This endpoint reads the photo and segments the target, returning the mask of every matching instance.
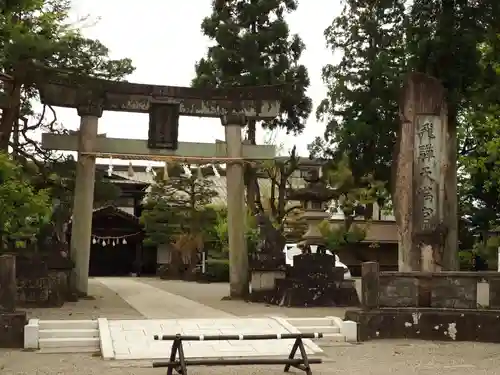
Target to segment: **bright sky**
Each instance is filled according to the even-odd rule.
[[[101,40],[110,49],[112,58],[130,57],[137,70],[127,79],[133,82],[155,84],[189,86],[194,73],[194,63],[205,54],[210,42],[201,34],[200,27],[202,19],[211,13],[211,0],[145,0],[130,3],[119,0],[74,0],[73,18],[88,16],[95,22],[87,21],[88,26],[84,31],[87,36]],[[306,1],[302,0],[297,11],[287,18],[293,33],[299,33],[306,45],[306,50],[303,55],[302,62],[308,69],[311,80],[311,86],[308,92],[314,102],[314,110],[326,93],[321,78],[321,69],[324,64],[332,61],[332,53],[326,48],[323,32],[340,10],[340,2],[325,0]],[[111,137],[147,139],[148,118],[146,114],[137,114],[113,112],[105,112],[99,123],[99,132]],[[219,120],[180,117],[179,141],[212,143],[217,139],[224,139],[224,132]],[[296,144],[301,155],[307,156],[307,146],[315,137],[323,134],[324,125],[317,122],[313,111],[304,132],[299,138],[280,133],[277,135],[278,143],[283,143],[285,152]],[[58,119],[70,129],[77,129],[80,121],[75,109],[57,109]],[[258,142],[263,143],[267,135],[261,129],[258,133]]]

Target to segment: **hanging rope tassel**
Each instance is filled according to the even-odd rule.
[[[132,162],[129,162],[128,171],[127,170],[128,177],[134,177],[135,173],[132,165]]]
[[[113,160],[111,156],[109,159],[109,166],[107,172],[109,177],[111,177],[113,173]]]
[[[192,177],[192,173],[190,168],[191,167],[184,164],[182,166],[185,174],[187,178],[188,178]]]
[[[212,166],[211,164],[212,170],[214,174],[214,175],[216,178],[220,178],[220,175],[217,169],[216,165],[212,164]]]
[[[201,166],[198,166],[197,171],[197,178],[199,181],[203,180],[204,177],[203,176],[202,170]]]

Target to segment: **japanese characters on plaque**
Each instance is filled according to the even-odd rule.
[[[415,165],[420,176],[420,182],[417,188],[418,201],[421,206],[423,222],[422,223],[423,229],[428,228],[431,224],[432,218],[438,214],[438,184],[440,173],[440,150],[439,146],[440,142],[439,136],[440,132],[441,119],[437,116],[425,115],[421,115],[416,118],[415,147]]]

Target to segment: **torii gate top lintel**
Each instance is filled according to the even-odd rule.
[[[148,113],[152,104],[171,104],[179,106],[179,114],[184,116],[215,117],[237,114],[244,114],[247,118],[264,120],[275,118],[279,112],[281,98],[286,89],[286,85],[276,85],[249,87],[211,88],[199,88],[142,84],[123,81],[113,81],[88,77],[47,68],[36,67],[32,72],[31,76],[39,91],[42,103],[60,107],[76,108],[88,105],[89,101],[96,102],[103,110]]]

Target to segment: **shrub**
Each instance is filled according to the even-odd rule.
[[[205,280],[212,282],[229,282],[229,259],[208,259],[206,262],[206,271]]]

